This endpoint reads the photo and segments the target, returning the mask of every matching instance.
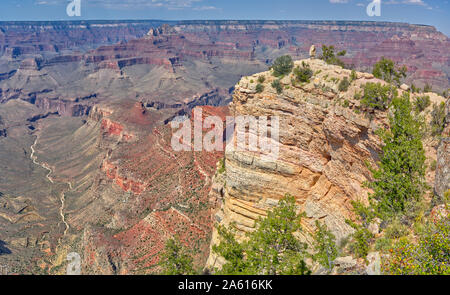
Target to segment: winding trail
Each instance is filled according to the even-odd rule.
[[[30,156],[30,158],[33,162],[35,164],[42,167],[47,170],[49,171],[46,177],[51,183],[55,183],[54,182],[50,176],[50,174],[54,171],[44,163],[40,164],[42,163],[37,162],[37,156],[33,155],[35,154],[35,148],[34,148],[37,143],[38,139],[38,137],[36,137],[36,139],[31,147],[30,147],[32,152]]]
[[[205,178],[205,180],[204,187],[208,185],[210,181],[210,177],[209,176],[203,169],[197,160],[197,157],[195,151],[194,153],[194,162],[198,170]]]
[[[37,135],[36,138],[34,142],[30,147],[31,151],[30,158],[33,162],[35,164],[49,171],[47,175],[46,176],[47,180],[53,184],[55,184],[54,183],[53,179],[49,176],[53,173],[53,169],[49,167],[46,163],[39,163],[37,160],[37,156],[35,156],[35,146],[37,143],[39,137]],[[61,192],[60,202],[61,202],[60,210],[59,215],[60,213],[62,223],[65,225],[65,229],[63,234],[63,238],[65,236],[70,228],[69,224],[66,222],[64,214],[65,202],[65,193],[68,191],[65,191]],[[69,190],[70,192],[73,188],[71,182],[65,182],[69,185]]]

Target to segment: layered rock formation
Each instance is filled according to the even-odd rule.
[[[110,44],[137,38],[144,36],[149,29],[160,25],[164,22],[158,21],[141,21],[137,20],[133,21],[124,20],[124,21],[35,21],[0,21],[0,55],[4,54],[10,58],[14,58],[26,54],[33,54],[47,52],[51,52],[55,53],[69,49],[73,50],[76,48],[83,50],[93,48],[102,44]]]
[[[384,56],[408,67],[408,84],[413,82],[421,87],[428,82],[438,90],[444,90],[448,88],[449,80],[448,62],[450,57],[447,48],[449,44],[449,38],[431,26],[413,25],[402,23],[374,22],[342,21],[187,21],[178,23],[174,28],[179,32],[184,34],[188,39],[203,41],[214,38],[216,44],[230,44],[241,50],[253,51],[257,59],[262,58],[270,59],[274,56],[270,53],[264,53],[264,48],[273,49],[272,53],[279,52],[288,53],[298,58],[305,58],[312,43],[319,48],[324,44],[335,44],[338,50],[347,49],[347,55],[343,60],[349,65],[354,65],[358,70],[369,71],[374,63]]]
[[[304,58],[312,42],[318,49],[323,44],[336,45],[337,49],[347,49],[347,55],[343,61],[360,69],[369,70],[374,63],[384,56],[408,67],[408,82],[420,87],[429,82],[436,90],[446,90],[449,86],[449,51],[449,38],[432,27],[400,23],[368,22],[292,21],[203,21],[169,22],[157,28],[163,22],[141,21],[83,21],[79,22],[0,22],[3,33],[0,37],[0,45],[5,55],[0,64],[0,101],[17,98],[23,99],[35,92],[47,91],[46,98],[68,100],[102,94],[106,97],[136,96],[163,103],[159,96],[172,99],[171,103],[180,103],[190,96],[200,95],[217,88],[224,92],[229,90],[241,76],[262,70],[275,58],[283,54],[289,54],[297,58]],[[94,50],[98,45],[116,43],[102,46]]]
[[[225,173],[213,185],[212,197],[222,201],[222,208],[215,214],[215,221],[222,225],[234,227],[241,239],[245,233],[253,230],[257,219],[265,216],[267,211],[277,204],[279,199],[289,193],[296,198],[299,211],[305,213],[302,223],[305,233],[314,233],[316,220],[324,222],[336,237],[338,242],[354,231],[344,220],[354,218],[351,201],[361,201],[366,204],[369,190],[362,184],[372,178],[366,164],[375,166],[380,152],[381,141],[375,133],[377,129],[387,127],[387,112],[375,111],[371,117],[360,111],[360,102],[355,96],[366,82],[386,83],[366,73],[357,73],[357,77],[346,91],[338,91],[339,81],[346,77],[350,80],[351,71],[335,66],[328,65],[322,60],[309,59],[295,62],[296,66],[308,65],[314,73],[309,83],[296,82],[293,73],[281,79],[283,90],[279,95],[271,85],[275,79],[269,71],[242,78],[236,86],[230,109],[234,116],[267,116],[272,119],[279,117],[279,139],[272,142],[280,147],[278,157],[272,160],[263,157],[266,153],[259,144],[257,151],[251,151],[248,146],[243,150],[231,149],[241,131],[248,137],[255,132],[250,128],[236,129],[232,142],[228,145],[225,157]],[[207,267],[221,266],[222,260],[211,253]],[[258,94],[255,87],[260,76],[265,77],[264,91]],[[432,158],[437,156],[433,146],[426,145],[427,155]],[[444,101],[444,97],[432,97],[437,103]],[[303,241],[310,242],[309,235],[302,235]],[[217,233],[214,233],[212,243],[217,243]],[[400,96],[403,91],[399,89]]]
[[[122,144],[110,146],[101,166],[103,175],[98,175],[95,191],[103,196],[98,200],[88,193],[83,198],[94,199],[94,203],[78,208],[69,221],[78,229],[86,227],[81,234],[82,240],[78,246],[83,253],[83,272],[88,273],[114,273],[119,274],[156,273],[160,270],[157,265],[166,240],[176,235],[194,254],[196,264],[203,265],[206,260],[212,228],[210,217],[211,212],[208,195],[211,185],[211,177],[214,172],[214,165],[223,154],[219,152],[212,153],[174,152],[170,146],[171,130],[169,126],[163,126],[143,120],[151,118],[153,110],[147,110],[139,103],[135,103],[129,115],[110,113],[110,109],[98,109],[90,116],[98,118],[102,114],[122,125],[124,130],[133,131],[134,138],[130,141],[121,140],[120,135],[112,134],[106,129],[104,134],[114,142],[118,139]],[[204,115],[218,115],[224,119],[227,112],[226,108],[202,107]],[[95,226],[95,222],[99,217],[107,221],[106,228]],[[100,213],[98,207],[110,207],[107,214]],[[110,187],[108,195],[103,195],[105,185]]]
[[[442,134],[442,138],[437,152],[437,165],[436,170],[435,193],[441,198],[443,198],[445,194],[450,191],[450,100],[447,100],[446,107],[446,117],[445,122],[446,126]]]
[[[196,265],[204,265],[207,256],[212,227],[210,216],[211,212],[208,196],[215,164],[224,153],[174,152],[170,146],[172,131],[164,122],[177,114],[179,108],[157,109],[153,107],[145,107],[142,102],[126,101],[94,105],[88,116],[78,117],[60,116],[51,113],[42,115],[36,106],[22,100],[10,100],[0,107],[1,128],[8,137],[0,136],[0,152],[2,164],[10,168],[3,171],[0,180],[0,227],[5,230],[0,233],[0,240],[4,241],[12,253],[0,256],[0,263],[10,263],[18,273],[45,273],[62,274],[65,270],[67,253],[75,251],[82,256],[83,273],[111,274],[128,273],[158,273],[157,263],[166,240],[176,234],[194,252]],[[204,115],[217,115],[224,118],[227,113],[227,107],[218,108],[205,106],[203,110]],[[62,215],[67,223],[67,228],[62,220]]]
[[[348,51],[346,62],[361,68],[367,67],[384,55],[409,66],[411,74],[420,81],[444,88],[448,88],[448,38],[431,27],[389,23],[337,22],[209,21],[176,22],[157,28],[155,22],[138,21],[29,23],[0,23],[0,155],[0,165],[5,168],[0,179],[0,191],[9,197],[1,198],[0,239],[8,244],[12,254],[0,258],[23,261],[21,273],[47,272],[56,273],[64,271],[66,251],[82,253],[84,273],[150,273],[159,271],[156,265],[165,240],[175,234],[194,252],[196,265],[205,265],[212,231],[211,215],[225,199],[224,210],[215,215],[217,221],[228,223],[235,220],[241,233],[252,229],[254,219],[265,214],[286,192],[295,195],[302,210],[306,211],[305,228],[312,232],[314,219],[324,219],[340,239],[351,231],[343,220],[351,215],[349,200],[366,198],[361,182],[370,177],[363,160],[375,161],[379,145],[372,131],[385,123],[385,114],[378,114],[373,122],[352,111],[359,105],[352,96],[362,83],[378,80],[362,72],[347,93],[338,94],[336,79],[349,75],[349,71],[326,66],[318,60],[310,63],[317,72],[312,83],[294,86],[286,77],[284,95],[276,95],[269,83],[274,79],[266,72],[265,92],[255,93],[256,76],[245,78],[237,85],[242,76],[262,71],[282,53],[304,58],[312,42],[319,50],[322,44],[333,44]],[[215,174],[216,164],[224,153],[174,152],[170,145],[172,131],[167,123],[179,115],[189,115],[195,107],[202,106],[204,115],[217,115],[222,118],[229,112],[227,107],[211,107],[228,104],[236,86],[235,98],[231,108],[235,115],[242,114],[280,116],[280,156],[276,162],[263,161],[256,153],[228,152],[225,163],[226,171]],[[432,151],[428,154],[435,160],[436,154]]]

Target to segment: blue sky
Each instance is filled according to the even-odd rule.
[[[380,17],[369,17],[366,13],[366,6],[373,0],[81,0],[81,17],[68,17],[66,13],[66,6],[72,0],[0,0],[0,20],[56,20],[79,19],[164,19],[168,20],[191,19],[259,19],[296,20],[362,20],[393,21],[432,25],[449,36],[450,32],[450,0],[381,0],[382,8]]]

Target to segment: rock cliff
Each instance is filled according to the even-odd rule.
[[[367,202],[368,190],[362,183],[371,179],[371,174],[366,164],[376,165],[381,143],[380,139],[375,133],[378,128],[387,127],[387,112],[377,110],[369,116],[366,112],[360,110],[360,102],[355,96],[366,82],[386,83],[370,74],[357,72],[356,79],[352,81],[347,91],[338,91],[339,81],[346,77],[350,80],[351,71],[327,64],[323,60],[308,59],[295,62],[295,66],[309,65],[314,74],[308,83],[296,82],[292,73],[280,80],[283,90],[279,95],[270,84],[276,79],[270,71],[242,78],[236,86],[230,110],[234,116],[266,116],[279,118],[278,158],[271,160],[264,159],[261,147],[252,152],[248,148],[242,152],[231,148],[239,134],[239,127],[234,131],[233,140],[228,144],[225,156],[225,172],[213,182],[211,197],[222,202],[222,207],[215,215],[215,221],[220,224],[235,227],[239,238],[254,228],[255,220],[266,215],[266,211],[276,205],[285,194],[292,194],[296,199],[300,211],[305,213],[302,223],[305,232],[312,233],[315,229],[315,220],[320,220],[326,224],[339,241],[353,232],[352,228],[346,224],[345,219],[354,219],[351,201]],[[211,253],[206,267],[220,266],[222,260]],[[264,90],[260,94],[255,90],[260,76],[265,77]],[[427,155],[432,158],[436,158],[436,150],[430,145],[425,144]],[[443,97],[433,96],[433,101],[444,101]],[[212,243],[217,242],[217,233],[214,231]],[[305,234],[302,239],[307,242],[311,239]],[[247,137],[251,131],[244,129]],[[399,89],[400,96],[403,91]]]
[[[450,100],[447,100],[446,107],[446,117],[445,122],[446,126],[442,134],[442,138],[437,152],[437,164],[436,171],[435,192],[438,196],[442,198],[446,192],[450,190]]]

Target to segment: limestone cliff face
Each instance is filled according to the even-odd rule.
[[[435,190],[436,194],[442,198],[447,191],[450,190],[450,100],[447,100],[446,107],[446,126],[442,135],[442,139],[438,148],[437,155],[436,180],[435,183]]]
[[[338,91],[339,81],[346,77],[350,80],[351,71],[326,64],[322,60],[309,59],[295,62],[295,66],[301,66],[303,62],[308,64],[314,73],[309,83],[294,82],[293,74],[281,79],[283,90],[282,94],[277,94],[271,83],[275,80],[270,71],[243,78],[236,86],[232,103],[230,107],[234,116],[245,115],[279,117],[279,156],[275,161],[262,160],[260,149],[256,152],[227,150],[225,157],[225,175],[222,182],[215,184],[216,190],[210,193],[212,197],[222,198],[222,208],[215,215],[216,223],[235,226],[239,237],[252,230],[256,219],[266,215],[266,211],[274,206],[287,193],[295,196],[300,211],[305,212],[306,216],[302,221],[305,232],[313,232],[315,228],[315,220],[322,220],[337,237],[338,241],[352,233],[353,229],[344,222],[346,218],[354,219],[351,202],[358,200],[366,202],[369,190],[362,185],[372,177],[366,164],[376,165],[380,148],[381,142],[375,131],[379,128],[387,126],[387,112],[376,111],[369,116],[363,111],[359,112],[360,101],[354,98],[355,93],[362,92],[361,86],[368,82],[384,82],[366,73],[357,73],[357,78],[351,84],[347,91]],[[262,93],[255,92],[259,76],[265,76],[264,89]],[[206,267],[221,265],[220,259],[211,254]],[[212,245],[217,241],[217,234],[213,233]],[[427,153],[437,154],[427,148]],[[303,237],[307,242],[309,234]],[[233,138],[237,137],[237,130]]]

